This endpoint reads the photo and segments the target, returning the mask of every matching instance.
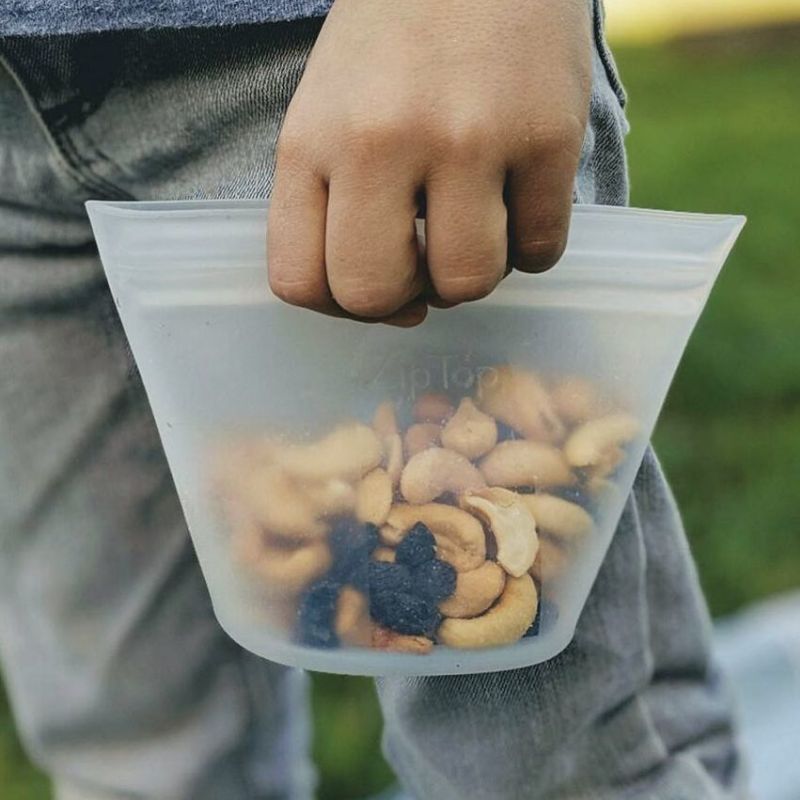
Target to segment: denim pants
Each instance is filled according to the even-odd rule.
[[[123,33],[35,40],[0,39],[0,628],[0,657],[18,728],[29,754],[51,775],[59,800],[249,800],[314,796],[305,675],[261,660],[229,641],[215,621],[145,397],[101,270],[82,203],[89,198],[144,200],[201,197],[264,197],[271,191],[276,134],[320,25],[309,22],[222,29]],[[379,680],[378,689],[385,720],[384,751],[407,790],[420,800],[509,800],[521,798],[737,798],[746,796],[727,695],[709,652],[709,620],[675,506],[652,452],[648,452],[573,642],[561,656],[536,667],[489,675]],[[591,118],[575,188],[576,202],[626,202],[623,95],[603,43],[597,12]]]

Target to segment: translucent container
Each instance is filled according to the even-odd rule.
[[[329,318],[282,304],[270,294],[266,278],[266,203],[233,202],[87,203],[106,274],[142,377],[218,618],[227,632],[245,648],[272,660],[315,670],[366,675],[471,673],[513,668],[548,660],[567,646],[610,541],[676,367],[715,279],[744,222],[742,218],[586,206],[575,208],[567,252],[558,266],[544,275],[511,274],[489,298],[449,310],[432,310],[425,323],[409,331]]]

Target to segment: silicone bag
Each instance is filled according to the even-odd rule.
[[[270,294],[266,277],[266,203],[226,201],[154,203],[87,203],[106,274],[147,392],[218,620],[243,647],[272,660],[315,670],[355,674],[451,674],[509,669],[548,660],[567,646],[611,539],[676,367],[717,275],[745,221],[741,218],[588,206],[575,208],[567,251],[558,266],[544,275],[511,274],[488,299],[449,310],[432,310],[424,324],[410,331],[329,318],[282,304]],[[627,447],[601,498],[591,505],[594,529],[570,550],[567,566],[556,576],[542,576],[539,593],[545,601],[535,634],[503,646],[464,650],[437,644],[426,656],[361,647],[321,648],[299,643],[292,633],[293,604],[277,601],[269,586],[259,586],[232,549],[230,522],[221,514],[209,478],[220,443],[238,436],[284,433],[298,439],[323,434],[344,419],[370,420],[378,403],[391,398],[406,421],[414,398],[425,392],[444,392],[456,400],[471,393],[483,373],[506,363],[547,376],[581,376],[641,423],[639,433]]]

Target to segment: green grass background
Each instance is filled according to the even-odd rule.
[[[656,444],[678,497],[712,610],[717,614],[727,613],[763,596],[800,586],[800,303],[800,136],[800,105],[797,90],[800,67],[800,41],[775,47],[669,47],[622,50],[616,55],[631,97],[629,150],[633,205],[685,210],[746,213],[750,221],[714,292],[681,365],[656,434]],[[362,679],[314,676],[315,754],[321,771],[321,800],[354,800],[389,783],[392,775],[380,756],[380,719],[371,682]],[[17,740],[7,707],[0,702],[0,796],[5,800],[45,800],[48,782],[27,762]]]

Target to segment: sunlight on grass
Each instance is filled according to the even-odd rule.
[[[700,0],[605,0],[608,34],[613,43],[640,43],[661,41],[683,34],[719,31],[757,25],[766,25],[800,20],[800,0]]]

